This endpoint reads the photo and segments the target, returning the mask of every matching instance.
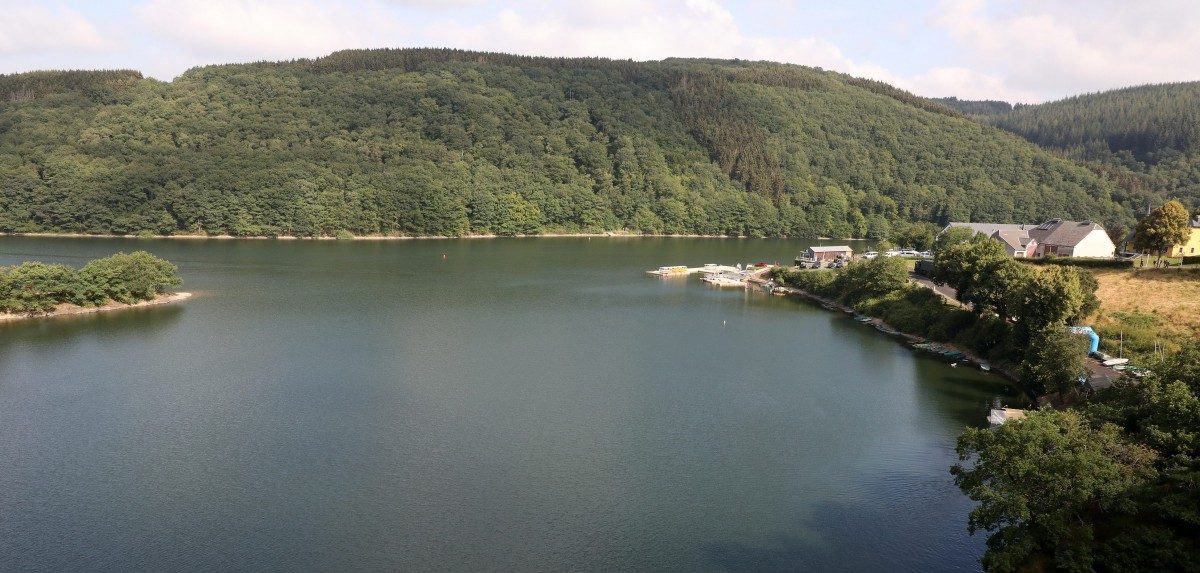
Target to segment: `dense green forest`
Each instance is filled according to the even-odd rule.
[[[971,116],[990,116],[1003,114],[1007,114],[1013,110],[1013,106],[1007,102],[995,100],[961,100],[955,97],[949,97],[945,98],[933,98],[933,101],[966,115]]]
[[[1200,206],[1200,82],[1140,86],[1077,96],[1038,105],[1018,105],[1010,111],[985,105],[995,102],[939,101],[964,113],[1017,134],[1041,146],[1082,162],[1134,194],[1144,190],[1153,193],[1155,198],[1170,197],[1179,199],[1192,208]],[[1145,213],[1145,205],[1138,211]]]
[[[0,232],[33,232],[273,235],[448,235],[631,230],[640,232],[888,238],[905,233],[911,222],[943,223],[950,220],[1029,222],[1060,217],[1132,224],[1134,212],[1147,203],[1148,190],[1125,187],[1001,130],[972,121],[953,109],[881,83],[799,66],[757,62],[671,59],[658,62],[539,58],[449,50],[345,50],[320,59],[194,68],[168,84],[128,72],[45,72],[0,76]]]

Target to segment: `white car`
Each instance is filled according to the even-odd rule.
[[[862,254],[862,257],[866,259],[873,259],[879,256],[879,253],[874,251],[870,251]]]
[[[889,257],[901,256],[901,251],[891,250],[884,252],[882,256]]]

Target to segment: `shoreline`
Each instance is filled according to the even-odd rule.
[[[117,302],[111,302],[103,305],[92,307],[82,307],[69,303],[61,303],[52,311],[36,313],[0,313],[0,324],[16,322],[27,320],[68,316],[73,316],[128,309],[169,304],[185,300],[192,297],[194,293],[186,292],[160,294],[153,299],[129,304]]]
[[[350,238],[340,238],[333,236],[323,236],[303,237],[290,235],[272,236],[247,236],[195,234],[156,235],[144,236],[133,234],[104,234],[37,232],[8,232],[0,233],[0,237],[82,238],[109,239],[136,239],[155,240],[159,239],[182,240],[248,240],[317,241],[398,241],[421,240],[492,239],[565,238],[680,238],[743,240],[748,239],[794,239],[790,237],[764,237],[760,238],[723,235],[685,234],[647,234],[611,231],[599,233],[544,233],[529,235],[504,236],[492,234],[470,234],[458,236],[441,236],[425,235],[411,236],[389,235],[355,235]],[[867,241],[861,238],[848,238],[838,239],[826,237],[817,237],[809,239],[794,238],[800,240],[831,241]]]
[[[963,361],[976,365],[989,364],[990,368],[987,372],[998,374],[1012,383],[1034,403],[1038,397],[1027,388],[1016,374],[1003,367],[982,358],[974,352],[953,343],[932,341],[923,337],[905,332],[877,317],[872,316],[866,323],[875,326],[883,326],[897,333],[910,348],[914,343],[933,342],[948,349],[955,350],[964,354]],[[822,304],[847,313],[862,314],[849,307],[838,302],[795,287],[786,287],[788,294],[796,294]]]

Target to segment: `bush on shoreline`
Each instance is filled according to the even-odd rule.
[[[113,301],[129,304],[154,298],[168,289],[183,284],[174,264],[144,251],[138,251],[130,254],[122,253],[91,261],[78,270],[65,265],[32,261],[9,267],[0,267],[0,312],[19,313],[49,312],[63,302],[83,306],[97,306]]]
[[[909,282],[907,266],[898,259],[885,257],[857,262],[842,270],[781,270],[775,274],[780,283],[847,304],[860,313],[880,318],[902,332],[964,346],[993,361],[1019,365],[1026,388],[1037,393],[1050,392],[1077,393],[1079,386],[1063,383],[1062,369],[1082,373],[1084,351],[1052,354],[1026,352],[1034,339],[1077,337],[1067,334],[1067,326],[1094,312],[1098,303],[1094,295],[1098,283],[1083,269],[1051,266],[1038,270],[1022,265],[1003,253],[994,241],[972,239],[940,249],[931,274],[936,282],[954,287],[963,306],[954,305],[932,290]]]
[[[1130,269],[1134,268],[1134,261],[1131,259],[1095,259],[1068,257],[1060,257],[1049,255],[1044,257],[1016,259],[1027,264],[1042,266],[1047,265],[1068,266],[1086,268],[1109,269]]]

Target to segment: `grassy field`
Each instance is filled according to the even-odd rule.
[[[1124,355],[1136,357],[1148,357],[1153,354],[1156,341],[1164,345],[1167,352],[1173,352],[1190,339],[1200,338],[1200,268],[1194,269],[1150,269],[1130,271],[1116,270],[1100,270],[1094,271],[1100,286],[1097,295],[1101,302],[1101,308],[1093,324],[1102,337],[1102,349],[1116,355],[1122,333],[1125,339]]]

